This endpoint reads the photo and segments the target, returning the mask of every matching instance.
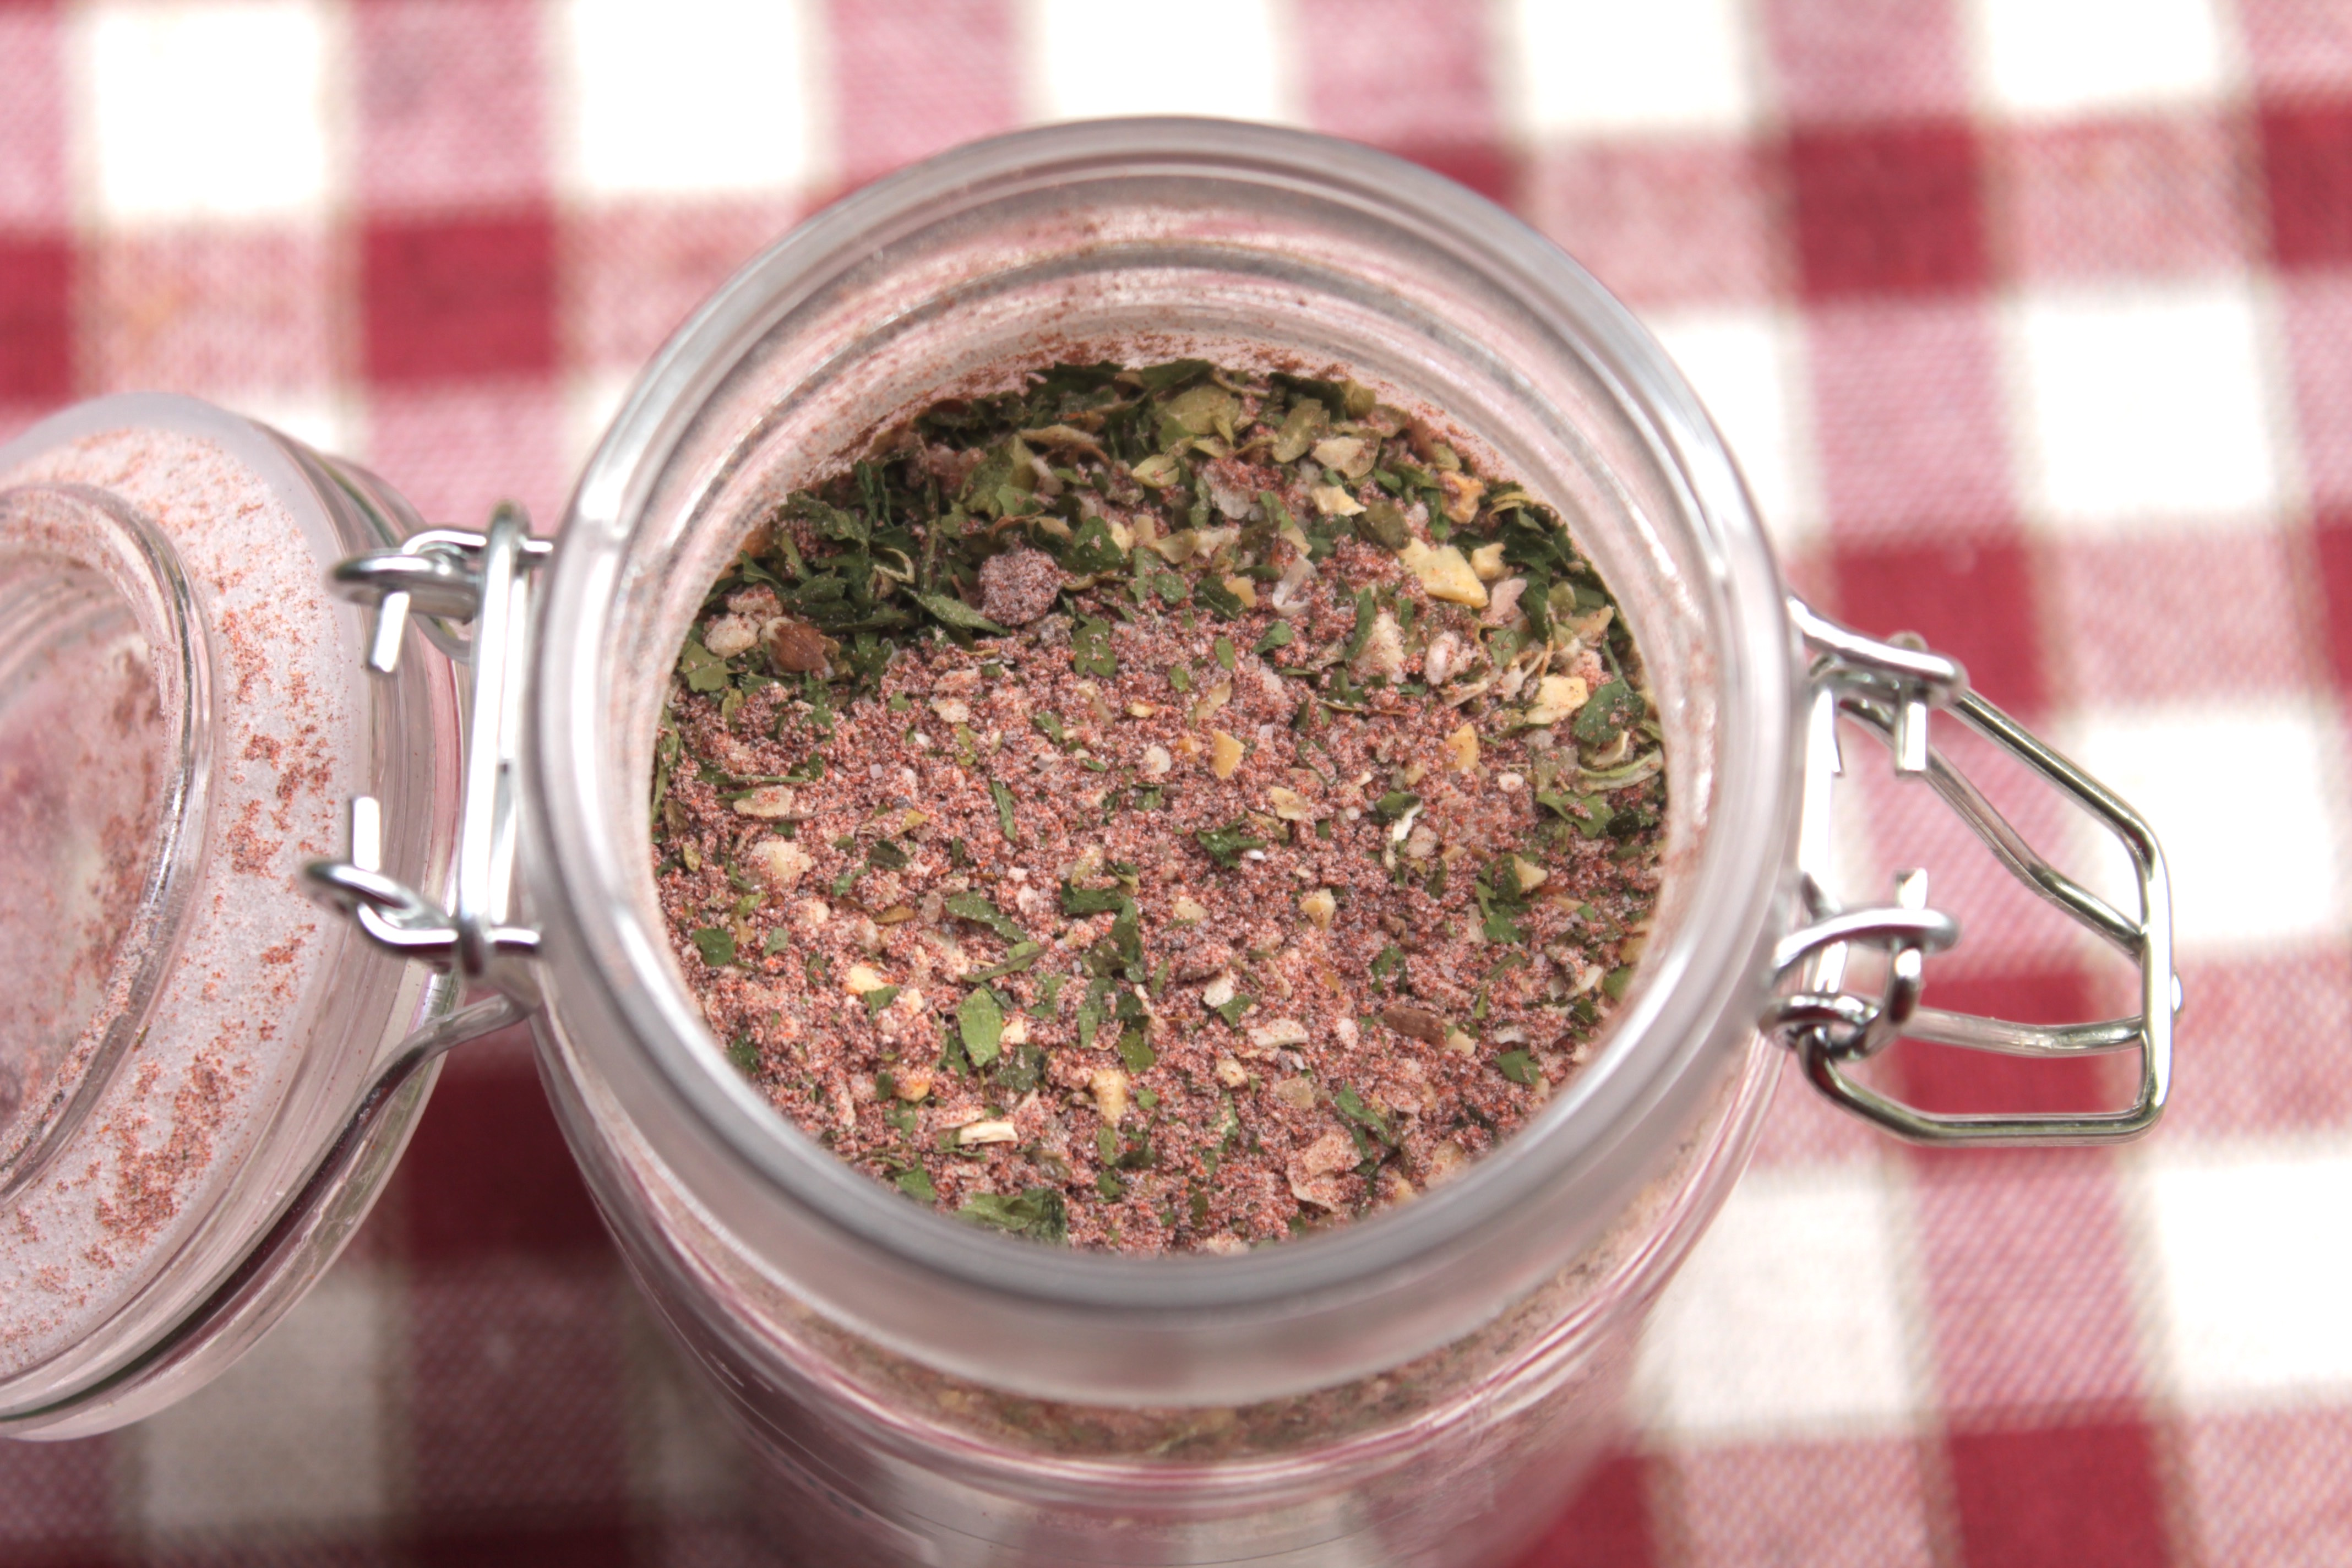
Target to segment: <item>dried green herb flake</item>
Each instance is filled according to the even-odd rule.
[[[975,891],[968,891],[950,895],[942,903],[946,912],[985,927],[1010,942],[1018,943],[1026,941],[1025,932],[1006,916],[986,897]]]
[[[1571,730],[1580,744],[1598,747],[1612,744],[1622,731],[1639,721],[1646,713],[1646,704],[1639,693],[1622,680],[1612,680],[1594,691],[1576,715]]]
[[[991,779],[990,788],[1003,836],[1009,842],[1018,842],[1019,837],[1014,816],[1014,802],[1009,788],[1000,780]]]
[[[984,1068],[997,1058],[1004,1019],[993,992],[983,985],[968,994],[957,1011],[958,1029],[968,1058],[975,1068]]]
[[[1051,1187],[1031,1187],[1016,1195],[981,1194],[968,1198],[958,1213],[958,1217],[1038,1241],[1055,1244],[1066,1243],[1067,1236],[1066,1204],[1060,1192]]]
[[[1073,668],[1078,673],[1107,679],[1115,678],[1118,672],[1117,659],[1111,647],[1111,628],[1108,622],[1081,616],[1072,629]]]
[[[1246,819],[1238,819],[1218,828],[1198,830],[1194,836],[1201,847],[1220,866],[1231,868],[1238,865],[1241,855],[1247,850],[1265,847],[1266,841],[1255,833]]]

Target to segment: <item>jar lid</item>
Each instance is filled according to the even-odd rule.
[[[0,963],[34,982],[0,994],[0,1202],[14,1197],[48,1165],[132,1039],[144,1032],[200,861],[209,784],[210,659],[176,551],[159,531],[110,493],[74,484],[32,484],[0,491]]]
[[[18,981],[0,1002],[0,1422],[52,1426],[64,1411],[106,1403],[112,1426],[191,1378],[189,1338],[189,1319],[250,1260],[345,1124],[378,1059],[443,998],[396,960],[373,952],[304,892],[303,864],[340,851],[348,797],[406,797],[396,821],[431,823],[437,774],[453,774],[454,685],[419,667],[404,684],[367,679],[361,617],[330,594],[327,573],[343,556],[384,544],[404,517],[379,485],[251,422],[187,398],[140,395],[82,404],[0,447],[0,957]],[[422,826],[385,847],[387,859],[430,884],[436,848]],[[160,1378],[154,1352],[169,1342],[179,1373]]]

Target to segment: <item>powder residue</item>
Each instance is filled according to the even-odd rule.
[[[0,1216],[0,1379],[40,1363],[129,1302],[223,1200],[280,1104],[298,1060],[290,1021],[320,1005],[331,944],[316,941],[320,914],[297,883],[303,860],[333,853],[363,742],[349,695],[354,650],[324,585],[325,562],[266,479],[215,442],[175,431],[121,429],[64,441],[17,460],[0,485],[68,484],[104,489],[152,523],[176,552],[209,636],[214,700],[209,819],[184,828],[207,837],[204,890],[188,903],[176,959],[149,1005],[144,1031],[39,1179],[12,1194]],[[152,826],[125,818],[122,861],[142,865]]]
[[[0,729],[0,845],[6,873],[0,884],[0,973],[41,980],[0,988],[0,1168],[26,1154],[57,1117],[109,1026],[124,1010],[139,937],[132,928],[152,853],[163,781],[164,726],[143,640],[126,618],[104,622],[76,635],[61,621],[10,628],[33,645],[30,654],[6,648],[8,704]],[[56,604],[64,579],[28,561],[27,574],[45,586],[32,591]],[[36,602],[11,601],[10,613],[42,619]]]

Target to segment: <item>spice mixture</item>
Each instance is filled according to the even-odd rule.
[[[1583,1060],[1633,971],[1656,894],[1666,780],[1638,653],[1598,576],[1553,514],[1352,381],[1247,374],[1187,361],[1140,368],[1063,364],[1000,396],[939,402],[754,528],[683,647],[657,742],[653,856],[674,949],[708,1019],[738,1066],[812,1137],[915,1200],[1034,1239],[1137,1252],[1241,1249],[1406,1200],[1508,1137]]]

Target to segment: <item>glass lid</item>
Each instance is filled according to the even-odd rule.
[[[346,1128],[379,1059],[443,998],[393,957],[374,953],[306,893],[304,864],[341,851],[350,797],[383,798],[397,824],[385,856],[429,882],[436,855],[429,829],[454,764],[454,683],[424,667],[402,682],[368,679],[360,616],[331,595],[327,574],[338,559],[387,542],[396,521],[373,482],[248,421],[185,398],[132,395],[70,408],[0,448],[0,956],[13,980],[0,1002],[0,1426],[45,1424],[94,1399],[121,1407],[126,1385],[183,1384],[219,1332],[193,1333],[191,1317],[245,1269],[243,1320],[254,1317],[254,1248],[299,1202],[323,1155]],[[298,1292],[282,1259],[271,1271],[287,1302]],[[168,1344],[176,1376],[157,1381],[157,1352]]]
[[[161,532],[102,490],[45,484],[0,492],[0,964],[28,981],[0,993],[0,1198],[12,1197],[40,1173],[146,1020],[201,849],[209,782],[210,657],[176,553]]]

